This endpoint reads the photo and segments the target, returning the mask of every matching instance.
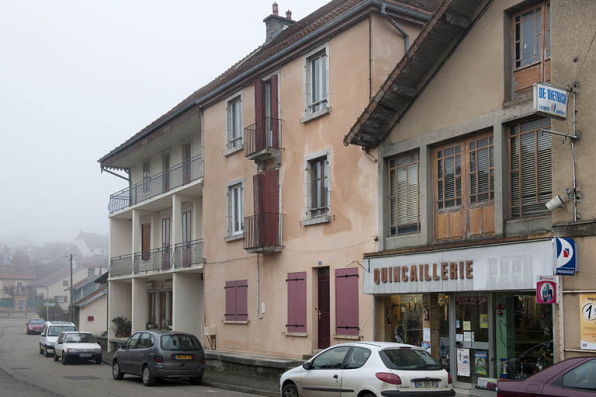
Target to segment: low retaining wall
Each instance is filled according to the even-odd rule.
[[[265,376],[277,378],[286,371],[303,364],[303,360],[282,359],[245,355],[241,353],[237,355],[233,353],[212,351],[206,351],[205,354],[207,369],[219,371],[231,371],[245,374]]]

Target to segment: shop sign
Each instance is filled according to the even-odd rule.
[[[553,238],[553,244],[555,245],[556,261],[556,268],[555,275],[575,275],[576,271],[577,258],[574,239],[558,238]]]
[[[536,286],[536,303],[541,304],[551,304],[558,303],[557,287],[558,281],[558,277],[554,276],[538,276],[538,280]]]
[[[561,119],[566,119],[568,95],[567,91],[553,87],[549,85],[535,83],[533,87],[533,111],[549,117],[553,117]]]
[[[381,283],[417,282],[446,280],[469,279],[473,279],[473,261],[459,261],[459,263],[455,262],[446,263],[448,262],[429,264],[423,264],[407,266],[397,266],[386,268],[378,268],[374,269],[374,282],[378,285]]]
[[[580,332],[581,350],[596,350],[596,294],[580,294],[579,296],[580,314],[581,312],[580,321]]]

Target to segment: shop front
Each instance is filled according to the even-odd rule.
[[[492,390],[497,378],[523,379],[549,366],[554,360],[553,339],[553,305],[537,304],[535,290],[537,275],[553,275],[552,245],[550,241],[531,242],[399,255],[377,256],[365,259],[365,264],[364,293],[375,295],[375,340],[401,342],[424,347],[449,370],[457,388]]]

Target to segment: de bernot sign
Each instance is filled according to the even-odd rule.
[[[545,116],[561,119],[566,119],[567,111],[567,104],[569,96],[567,91],[544,84],[535,83],[533,87],[533,108],[534,112],[539,113]]]

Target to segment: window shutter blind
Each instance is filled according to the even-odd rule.
[[[287,332],[298,332],[302,333],[306,332],[306,272],[299,272],[295,273],[288,273],[287,278],[287,315]]]
[[[279,123],[278,116],[279,118],[278,101],[278,75],[274,74],[271,78],[270,82],[271,98],[271,113],[272,121],[271,119],[272,142],[272,148],[279,148]]]
[[[237,321],[248,321],[247,297],[247,293],[248,287],[247,280],[238,280],[236,288],[236,313]]]
[[[237,295],[236,291],[237,281],[226,281],[225,292],[226,306],[225,313],[225,317],[226,321],[237,321]]]
[[[278,176],[278,169],[265,170],[264,195],[265,229],[264,227],[265,235],[265,243],[269,246],[274,246],[278,245],[279,229],[279,199]]]
[[[255,146],[256,151],[262,150],[265,146],[265,122],[264,91],[264,85],[261,79],[255,79],[255,123]]]
[[[418,223],[419,219],[419,210],[418,199],[419,195],[418,190],[418,164],[412,164],[407,167],[407,200],[408,204],[407,223],[410,224],[414,223]]]
[[[336,322],[336,334],[341,335],[346,335],[355,336],[359,335],[359,306],[358,297],[359,293],[358,288],[358,268],[345,268],[335,270],[335,280]]]

